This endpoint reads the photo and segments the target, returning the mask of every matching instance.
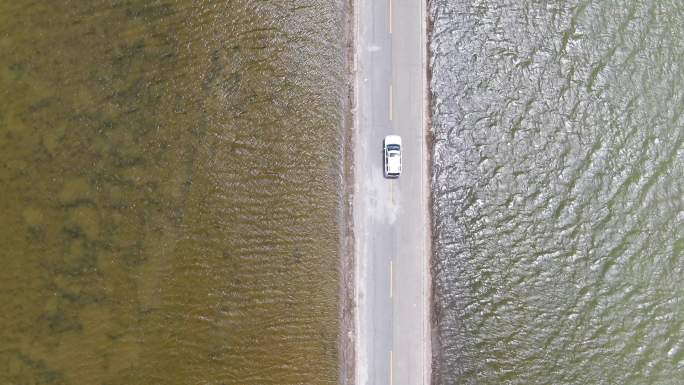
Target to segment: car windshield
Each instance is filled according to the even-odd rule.
[[[391,144],[387,145],[387,150],[390,151],[398,151],[400,150],[400,146],[396,144]]]

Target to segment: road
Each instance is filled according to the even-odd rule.
[[[429,319],[429,269],[428,162],[425,138],[425,5],[423,0],[357,0],[355,4],[356,52],[355,58],[356,80],[354,172],[354,229],[356,260],[357,340],[356,351],[357,385],[429,385],[431,363]],[[403,140],[403,168],[401,178],[394,180],[384,179],[382,167],[382,139],[389,134],[400,134]]]

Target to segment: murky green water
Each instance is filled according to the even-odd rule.
[[[337,272],[342,93],[344,80],[343,31],[344,6],[339,2],[318,0],[252,1],[131,1],[0,1],[0,361],[0,384],[333,384],[337,377]]]
[[[680,1],[485,1],[431,0],[430,13],[434,21],[431,39],[433,77],[431,82],[433,123],[435,132],[433,179],[435,226],[434,288],[435,292],[435,384],[684,384],[684,61],[684,4]]]

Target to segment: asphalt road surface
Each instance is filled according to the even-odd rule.
[[[356,0],[356,89],[354,219],[355,248],[357,260],[357,385],[430,384],[429,282],[428,270],[429,242],[427,151],[425,140],[425,5],[423,0]],[[401,178],[393,180],[384,178],[382,144],[384,135],[400,134],[403,141],[403,168]]]

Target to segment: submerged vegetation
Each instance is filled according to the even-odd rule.
[[[190,382],[249,384],[335,383],[337,374],[337,268],[339,155],[319,149],[318,142],[339,144],[342,77],[341,4],[319,1],[288,1],[271,4],[244,0],[200,5],[189,2],[0,2],[0,188],[0,262],[0,299],[5,317],[0,317],[0,382],[30,384],[184,384]]]

